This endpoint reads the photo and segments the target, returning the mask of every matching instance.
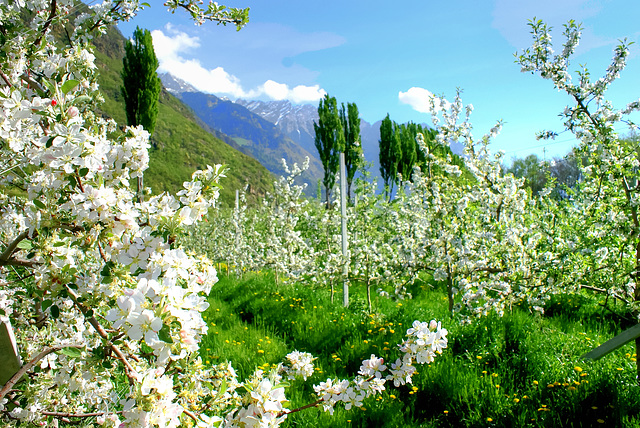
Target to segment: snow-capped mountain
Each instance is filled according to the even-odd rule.
[[[287,100],[266,102],[264,101],[238,99],[235,103],[243,106],[252,112],[260,116],[278,127],[281,132],[303,148],[311,153],[316,153],[315,143],[314,142],[315,134],[313,123],[318,121],[317,107],[309,104],[296,105]]]
[[[296,105],[287,100],[277,101],[249,101],[240,99],[235,102],[242,105],[254,113],[277,126],[280,131],[303,148],[311,153],[318,154],[315,145],[315,132],[313,124],[318,121],[317,105],[306,104]],[[374,164],[372,171],[373,175],[378,175],[379,153],[378,145],[380,121],[372,124],[361,119],[361,141],[366,161]]]
[[[159,76],[161,80],[163,85],[168,91],[174,95],[186,92],[198,92],[198,90],[193,86],[185,81],[174,76],[168,73],[161,73],[157,76]]]
[[[292,140],[274,124],[241,105],[224,98],[194,90],[192,86],[172,75],[160,75],[164,85],[183,102],[190,107],[198,118],[205,126],[219,137],[223,134],[223,140],[236,149],[253,157],[269,170],[277,176],[286,175],[281,160],[285,159],[290,166],[294,163],[302,164],[307,156],[310,160],[309,169],[300,177],[300,181],[307,184],[307,194],[312,195],[316,193],[318,181],[323,176],[323,169],[314,145],[312,151],[308,151]]]

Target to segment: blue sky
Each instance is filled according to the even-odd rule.
[[[328,93],[340,102],[356,102],[363,119],[373,123],[388,114],[394,121],[430,123],[430,117],[423,112],[425,90],[453,99],[457,88],[463,89],[463,103],[475,105],[472,120],[475,136],[479,138],[500,119],[504,120],[503,130],[490,146],[494,150],[505,150],[507,159],[535,153],[548,158],[564,155],[575,142],[568,133],[563,133],[554,141],[536,141],[535,132],[543,130],[562,130],[559,114],[571,100],[554,89],[550,82],[529,74],[521,73],[514,61],[514,53],[528,47],[531,42],[527,20],[535,16],[552,25],[555,45],[561,50],[563,25],[571,18],[583,24],[583,37],[571,67],[572,71],[586,63],[594,79],[600,77],[606,68],[619,39],[640,42],[640,2],[636,0],[458,0],[451,2],[427,0],[366,1],[356,0],[296,1],[286,0],[255,0],[220,2],[229,6],[250,7],[250,24],[240,31],[210,23],[196,27],[184,13],[169,14],[158,0],[154,0],[151,8],[144,10],[132,21],[118,26],[125,36],[130,38],[136,25],[151,30],[162,71],[169,71],[204,91],[231,98],[290,99],[295,102],[316,104],[323,94]],[[620,79],[612,85],[608,97],[618,108],[640,97],[640,43],[631,46],[631,57]]]

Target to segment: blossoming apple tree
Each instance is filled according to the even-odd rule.
[[[0,13],[0,322],[14,333],[21,366],[0,388],[0,421],[3,426],[57,426],[60,421],[116,427],[239,426],[276,426],[287,417],[284,392],[279,373],[265,374],[258,370],[248,381],[240,382],[229,362],[206,367],[198,355],[199,340],[208,328],[201,315],[208,305],[206,297],[218,276],[209,258],[187,254],[180,246],[178,236],[189,226],[201,221],[218,198],[219,181],[225,174],[221,165],[197,171],[175,196],[163,193],[138,204],[129,182],[143,173],[148,164],[148,134],[142,127],[119,129],[114,122],[97,116],[93,108],[101,100],[90,39],[113,22],[133,17],[142,5],[137,1],[105,1],[90,8],[74,0],[1,0]],[[438,326],[416,326],[402,349],[406,357],[397,369],[408,375],[412,362],[427,362],[446,345],[446,331]],[[194,0],[165,1],[168,10],[186,9],[198,23],[209,20],[241,26],[247,21],[247,10],[229,9],[211,2],[205,10]],[[372,356],[361,375],[381,379],[381,360]],[[68,29],[68,43],[65,47],[50,34],[55,27]],[[373,392],[372,379],[359,380],[358,391]],[[328,401],[327,388],[319,386],[320,401]],[[374,381],[378,392],[385,382]],[[341,398],[340,392],[333,392],[330,399]]]
[[[569,69],[571,57],[579,43],[582,28],[572,20],[564,26],[565,41],[561,53],[554,54],[550,32],[551,28],[542,21],[534,18],[530,23],[533,45],[516,57],[523,72],[539,73],[542,78],[550,80],[556,89],[567,93],[575,103],[566,107],[561,115],[566,129],[574,134],[579,141],[577,152],[587,161],[582,166],[583,178],[564,209],[567,214],[569,227],[553,229],[557,234],[553,252],[557,266],[563,267],[562,283],[565,289],[585,289],[604,295],[607,303],[613,300],[623,302],[629,314],[636,320],[640,315],[640,215],[637,208],[640,195],[640,154],[636,141],[619,137],[621,129],[638,130],[631,116],[640,110],[640,101],[636,100],[617,110],[605,97],[606,91],[624,69],[629,55],[630,42],[622,41],[615,49],[611,63],[601,78],[593,81],[587,67],[582,65],[573,77]],[[547,131],[541,137],[554,137],[556,133]],[[549,277],[549,282],[558,281],[555,275]],[[640,351],[640,341],[636,341],[636,348]],[[640,376],[640,362],[637,368]]]

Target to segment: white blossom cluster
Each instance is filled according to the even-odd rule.
[[[386,389],[385,385],[387,381],[392,381],[395,387],[412,382],[412,377],[416,370],[414,364],[430,364],[436,355],[441,354],[443,349],[447,347],[447,330],[442,328],[440,323],[432,319],[431,323],[414,321],[412,328],[407,330],[407,338],[402,344],[398,345],[404,355],[391,365],[390,373],[385,375],[388,368],[384,363],[383,359],[372,354],[370,358],[363,361],[356,378],[351,381],[347,380],[329,379],[313,387],[319,398],[318,405],[322,405],[324,411],[333,414],[336,403],[342,403],[348,411],[353,407],[362,407],[365,399],[373,395],[380,393]]]
[[[141,6],[137,1],[106,1],[93,5],[89,13],[78,14],[77,3],[70,0],[0,0],[0,16],[5,30],[0,69],[0,321],[12,325],[24,367],[0,389],[0,420],[3,426],[55,426],[60,421],[72,423],[93,419],[104,427],[217,427],[278,426],[286,417],[284,384],[276,371],[267,376],[260,370],[241,383],[229,362],[205,367],[197,353],[202,336],[208,331],[201,313],[208,307],[206,298],[218,278],[212,260],[183,250],[178,236],[203,220],[219,196],[218,182],[225,174],[220,165],[196,172],[176,195],[165,193],[137,202],[130,182],[143,174],[148,165],[149,134],[140,127],[118,128],[114,122],[100,118],[92,109],[102,101],[95,78],[95,58],[87,41],[109,24],[133,16]],[[307,242],[295,227],[302,213],[301,187],[291,181],[302,171],[294,165],[289,177],[276,184],[276,193],[267,204],[274,214],[268,225],[272,248],[267,245],[249,255],[288,276],[297,274],[294,269],[310,260]],[[58,48],[50,33],[51,24],[74,28],[69,47]],[[311,358],[299,353],[294,359],[299,366],[289,372],[309,377]],[[167,2],[169,9],[197,7],[197,1]],[[363,373],[382,368],[372,362],[363,368]],[[238,208],[234,224],[239,226],[245,219]],[[224,9],[214,4],[212,11],[222,14]]]
[[[310,353],[294,351],[286,355],[289,364],[282,367],[283,371],[289,380],[295,379],[301,377],[306,381],[308,377],[312,376],[314,371],[313,361],[316,359]]]

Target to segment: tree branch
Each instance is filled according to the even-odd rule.
[[[41,352],[35,357],[16,372],[11,378],[3,387],[0,391],[0,401],[23,376],[41,360],[51,353],[58,351],[65,348],[83,348],[83,345],[58,345],[47,348]]]
[[[10,81],[8,77],[4,72],[0,70],[0,77],[2,77],[2,78],[9,87],[11,87],[13,86]]]
[[[108,412],[81,413],[71,413],[59,412],[43,411],[40,413],[46,416],[51,416],[59,418],[81,418],[94,417],[101,416],[109,414],[119,414],[123,413],[122,411]]]
[[[116,345],[112,343],[107,333],[97,319],[92,315],[87,317],[88,308],[78,301],[78,295],[68,287],[65,288],[75,304],[84,316],[86,320],[90,323],[102,338],[107,341],[109,347],[123,364],[125,367],[127,377],[132,380],[136,380],[136,370],[131,365],[123,353]]]
[[[52,0],[48,19],[45,23],[40,35],[38,37],[33,44],[35,48],[39,47],[39,45],[42,39],[48,30],[48,29],[56,15],[57,11],[57,0]]]
[[[8,261],[0,260],[0,266],[16,266],[27,267],[31,268],[42,264],[42,263],[34,261],[19,260],[14,259],[10,260],[6,260]]]
[[[609,290],[595,287],[586,285],[580,285],[579,288],[581,289],[583,288],[589,290],[594,291],[605,294],[608,296],[610,295],[615,298],[626,304],[630,303],[629,302],[629,301],[623,298],[616,293],[612,292]]]
[[[294,413],[304,410],[308,408],[316,407],[320,404],[326,400],[320,399],[316,400],[316,401],[303,406],[289,411],[283,411],[278,414],[277,417],[280,417]]]
[[[28,237],[28,231],[24,231],[18,235],[8,246],[2,254],[0,254],[0,263],[3,262],[9,261],[15,250],[20,242]]]

